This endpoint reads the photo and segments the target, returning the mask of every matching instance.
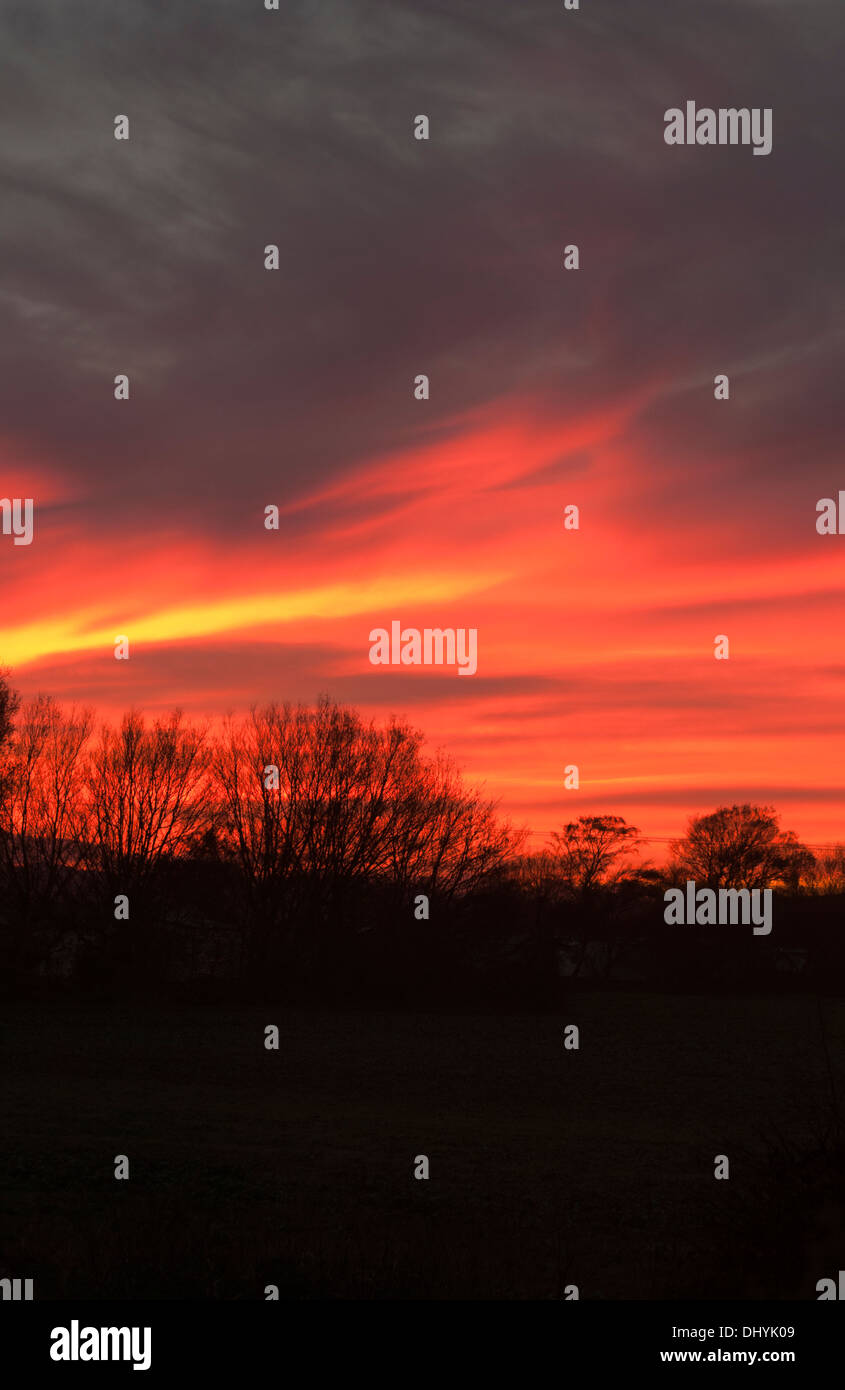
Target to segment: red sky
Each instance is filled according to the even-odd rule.
[[[322,692],[381,716],[405,715],[540,838],[575,815],[615,811],[657,839],[682,833],[687,815],[741,799],[773,804],[808,843],[845,840],[845,537],[816,534],[816,502],[845,488],[842,282],[841,71],[832,26],[809,25],[802,6],[737,0],[714,16],[704,4],[639,5],[613,0],[572,13],[531,0],[508,7],[324,2],[245,20],[236,6],[115,7],[92,18],[60,5],[38,26],[5,25],[0,160],[4,189],[0,356],[0,497],[34,497],[35,541],[27,548],[0,534],[0,657],[25,695],[41,690],[111,715],[130,705],[211,717],[269,699],[313,701]],[[663,112],[685,103],[773,108],[773,151],[762,159],[746,148],[667,147]],[[368,632],[397,620],[405,627],[476,627],[479,673],[370,666]],[[431,116],[430,140],[413,139],[417,112]],[[131,638],[130,662],[113,660],[116,635]],[[130,115],[131,139],[114,140],[116,113]],[[280,531],[264,530],[264,506],[279,505]],[[580,790],[563,790],[564,767],[579,765]],[[264,270],[265,245],[279,245],[280,271]],[[417,374],[430,376],[431,400],[413,399]],[[714,400],[714,377],[729,374],[730,400]],[[130,376],[130,400],[114,400],[116,374]],[[563,529],[566,505],[580,507],[580,531]],[[716,635],[730,637],[730,661],[713,659]],[[563,248],[579,245],[580,269],[565,271]]]
[[[295,547],[263,525],[263,507],[252,508],[249,534],[206,541],[177,532],[100,535],[80,522],[78,508],[62,523],[70,492],[23,467],[15,484],[43,499],[34,544],[6,554],[14,621],[3,626],[3,656],[24,694],[44,689],[111,714],[134,703],[153,712],[177,703],[201,717],[271,698],[313,699],[322,690],[375,714],[404,714],[501,800],[503,810],[542,836],[566,818],[602,811],[621,813],[652,837],[676,835],[687,814],[740,798],[776,803],[787,825],[815,844],[842,838],[841,765],[833,756],[845,682],[833,645],[842,611],[845,545],[815,531],[815,500],[803,486],[794,487],[795,524],[789,541],[778,547],[721,508],[717,482],[732,466],[726,457],[711,469],[712,504],[666,523],[666,508],[653,505],[666,481],[660,464],[640,450],[638,419],[650,402],[645,391],[610,410],[540,415],[536,401],[511,402],[453,422],[447,436],[378,457],[280,507],[298,515],[302,529]],[[478,674],[467,678],[449,670],[373,668],[368,661],[370,629],[396,620],[407,626],[464,626],[478,629]],[[580,790],[563,790],[563,769],[572,762],[580,768]],[[130,636],[130,662],[113,660],[116,635]],[[716,634],[730,637],[730,661],[714,660]],[[581,530],[563,528],[564,508],[579,506]]]

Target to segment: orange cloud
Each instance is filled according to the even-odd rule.
[[[795,828],[812,841],[841,837],[842,768],[831,764],[831,740],[845,691],[831,635],[841,630],[845,553],[806,530],[785,554],[764,550],[733,525],[719,530],[712,515],[691,514],[674,530],[654,508],[654,489],[664,486],[668,464],[648,458],[637,439],[637,418],[660,391],[655,384],[612,409],[554,421],[527,402],[468,418],[425,443],[350,468],[342,478],[282,505],[282,530],[267,532],[257,506],[248,538],[173,529],[150,536],[126,526],[104,536],[96,530],[96,509],[45,508],[29,552],[2,552],[9,603],[0,652],[26,693],[49,677],[56,695],[79,698],[90,688],[103,708],[184,700],[209,713],[274,695],[313,698],[321,689],[379,712],[406,713],[539,834],[575,814],[615,808],[655,836],[679,833],[685,813],[725,800],[780,797]],[[457,681],[439,672],[374,672],[367,661],[369,629],[397,619],[409,626],[472,626],[479,630],[479,671],[472,680]],[[130,636],[134,660],[118,673],[108,666],[117,634]],[[712,639],[724,631],[732,640],[731,662],[715,662]],[[563,767],[574,762],[582,769],[579,793],[563,792]],[[563,530],[563,508],[573,502],[581,510],[581,530]]]

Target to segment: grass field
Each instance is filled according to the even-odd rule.
[[[831,1102],[815,1000],[576,994],[562,1014],[492,1016],[290,1012],[268,1008],[100,1009],[60,1006],[7,1009],[1,1026],[3,1143],[0,1159],[0,1275],[35,1276],[37,1298],[261,1298],[271,1282],[283,1298],[563,1298],[566,1284],[577,1284],[581,1298],[815,1297],[815,1282],[839,1269],[845,1256],[842,1200],[810,1138]],[[839,1094],[845,1094],[845,999],[822,1004]],[[793,1161],[779,1158],[772,1127],[798,1149]],[[280,1026],[279,1052],[264,1051],[264,1025]],[[563,1028],[580,1026],[580,1050],[563,1050]],[[715,1155],[729,1155],[730,1181],[714,1180]],[[430,1181],[413,1179],[416,1154],[430,1159]],[[116,1154],[130,1158],[130,1180],[114,1180]]]

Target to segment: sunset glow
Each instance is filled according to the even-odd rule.
[[[687,62],[663,63],[635,28],[598,34],[583,17],[547,34],[526,13],[465,25],[444,6],[412,21],[397,11],[386,28],[363,15],[353,42],[344,9],[328,26],[316,11],[266,25],[241,69],[210,31],[199,77],[177,48],[162,91],[127,60],[116,75],[96,24],[80,34],[57,12],[63,63],[36,70],[16,48],[27,112],[26,144],[8,146],[0,496],[34,498],[34,543],[0,537],[0,658],[25,696],[43,690],[111,716],[131,705],[156,713],[178,704],[203,719],[272,699],[310,702],[323,692],[379,717],[406,716],[538,836],[575,815],[618,811],[658,840],[681,832],[687,815],[738,799],[770,803],[811,844],[843,839],[845,536],[816,532],[817,502],[845,488],[840,425],[844,342],[828,292],[841,262],[834,202],[841,186],[817,120],[802,110],[802,147],[775,121],[771,152],[757,160],[748,147],[690,148],[665,144],[664,113],[691,98],[718,111],[735,99],[731,57],[713,49],[706,15],[689,17],[701,92],[678,89]],[[478,629],[478,673],[370,665],[368,634],[391,624]],[[769,111],[775,91],[809,68],[839,80],[808,26],[779,6],[770,70],[746,73],[748,106]],[[115,141],[111,115],[117,80],[133,135]],[[736,20],[747,54],[759,43],[755,6]],[[419,91],[427,93],[431,140],[412,136]],[[115,51],[148,41],[126,11]],[[563,790],[563,769],[578,764],[580,791]],[[114,661],[116,636],[130,638],[131,660]],[[714,661],[714,639],[729,637],[730,661]],[[279,271],[264,268],[267,245],[279,247]],[[716,399],[714,380],[730,377],[730,399]],[[115,399],[115,378],[127,374],[129,399]],[[581,527],[565,529],[565,507],[575,505]],[[580,246],[579,268],[564,265],[569,244]],[[430,380],[430,398],[415,397],[419,373]],[[264,527],[268,506],[278,507],[279,530]],[[509,51],[521,23],[527,48]]]
[[[157,712],[176,703],[208,717],[271,698],[313,700],[322,690],[378,715],[405,714],[501,799],[502,809],[541,837],[563,819],[585,812],[617,811],[657,838],[679,832],[688,813],[730,799],[774,800],[790,823],[813,842],[837,837],[842,769],[831,756],[831,740],[845,692],[842,669],[831,660],[831,635],[841,604],[845,559],[816,535],[805,496],[803,531],[777,557],[760,551],[761,537],[722,523],[719,495],[670,531],[649,504],[662,470],[645,462],[635,415],[539,426],[526,407],[502,413],[503,423],[456,422],[446,439],[373,461],[351,464],[329,489],[307,490],[283,508],[279,532],[264,530],[262,507],[242,516],[232,541],[202,535],[201,514],[184,534],[144,535],[127,523],[120,539],[99,540],[82,519],[72,526],[48,504],[40,509],[36,544],[5,555],[16,620],[4,627],[2,655],[25,694],[47,689],[64,700],[92,703],[106,716],[132,704]],[[369,630],[396,618],[404,624],[471,625],[479,631],[479,673],[469,682],[442,670],[371,668],[367,659]],[[582,771],[580,792],[563,792],[563,768],[574,761]],[[712,641],[719,632],[731,636],[731,661],[714,662]],[[285,512],[308,519],[293,548],[286,538]],[[113,642],[120,633],[131,638],[131,662],[113,662]],[[564,507],[574,501],[581,510],[581,530],[563,529]],[[707,559],[711,537],[719,534],[719,554]]]

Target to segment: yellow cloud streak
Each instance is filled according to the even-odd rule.
[[[51,656],[87,651],[111,652],[116,635],[125,634],[134,643],[155,644],[199,638],[277,624],[287,624],[307,619],[325,620],[383,611],[380,624],[401,616],[399,605],[426,602],[450,602],[504,582],[506,574],[465,576],[404,576],[400,579],[383,578],[366,583],[324,586],[296,594],[284,593],[264,594],[168,609],[137,619],[127,619],[122,625],[88,628],[92,613],[69,615],[64,621],[55,619],[18,626],[0,634],[0,662],[17,668]]]

